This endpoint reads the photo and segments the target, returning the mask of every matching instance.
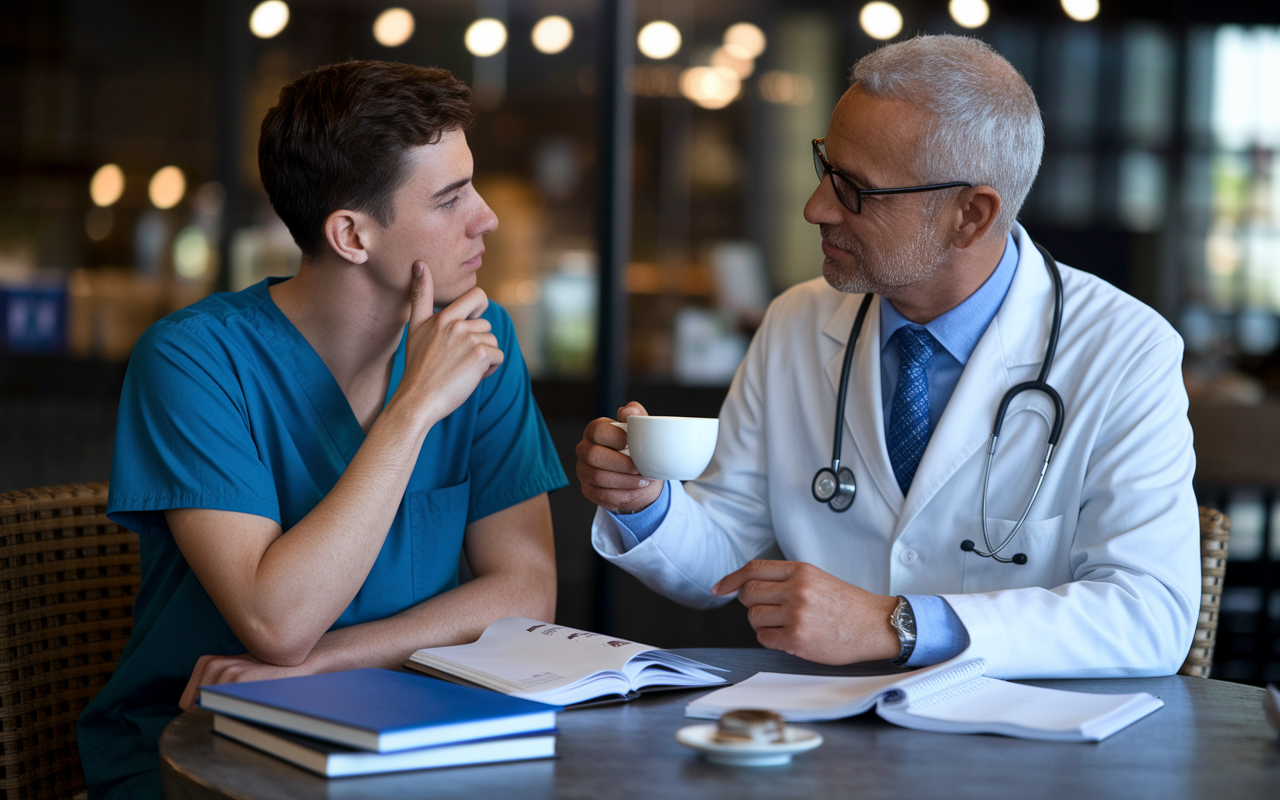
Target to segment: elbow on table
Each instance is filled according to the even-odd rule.
[[[319,638],[304,637],[286,627],[258,623],[246,626],[247,630],[236,630],[237,635],[249,655],[265,663],[277,666],[291,667],[303,664],[311,653]]]

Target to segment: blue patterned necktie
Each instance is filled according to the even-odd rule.
[[[925,368],[938,344],[926,329],[902,327],[896,333],[900,356],[898,380],[892,401],[888,434],[888,450],[895,477],[904,495],[907,494],[930,436],[930,412],[929,391]]]

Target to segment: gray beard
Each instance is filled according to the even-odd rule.
[[[858,263],[856,272],[847,272],[828,259],[824,259],[822,270],[827,283],[843,293],[870,293],[885,294],[885,290],[912,284],[932,278],[947,259],[949,248],[939,245],[930,234],[927,226],[922,225],[916,229],[914,237],[885,253],[868,253],[857,241],[846,238],[830,228],[823,230],[824,237],[829,243],[852,254]]]

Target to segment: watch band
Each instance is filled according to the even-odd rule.
[[[898,602],[890,616],[889,622],[898,634],[901,649],[899,655],[890,662],[896,666],[903,666],[909,660],[914,649],[916,638],[916,627],[914,615],[910,604],[905,596],[898,596]]]

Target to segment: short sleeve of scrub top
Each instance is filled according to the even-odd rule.
[[[177,702],[199,656],[246,652],[181,556],[164,519],[166,508],[204,508],[252,514],[276,521],[286,531],[304,517],[332,488],[366,437],[339,386],[316,352],[272,302],[265,281],[241,292],[215,295],[165,318],[148,330],[133,351],[121,396],[107,516],[139,534],[143,579],[134,607],[134,630],[113,677],[84,712],[78,726],[79,745],[91,796],[147,794],[157,785],[156,741],[162,728],[178,713]],[[508,314],[493,302],[485,312],[506,358],[459,409],[431,428],[387,536],[365,583],[332,628],[386,618],[456,586],[465,525],[542,493],[565,487],[567,480],[531,392],[527,370]],[[404,372],[405,343],[400,341],[386,398],[394,393]]]

